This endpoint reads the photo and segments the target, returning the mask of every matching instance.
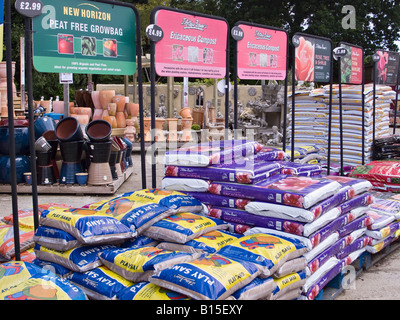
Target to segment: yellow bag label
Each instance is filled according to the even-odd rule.
[[[294,283],[295,282],[302,280],[299,274],[297,273],[292,273],[290,274],[285,276],[277,279],[274,279],[275,284],[276,283],[280,290]]]
[[[272,262],[274,265],[287,254],[296,250],[296,246],[292,243],[282,238],[267,234],[259,233],[261,234],[253,234],[249,235],[239,238],[231,243],[230,245],[243,249],[248,250],[257,255],[264,257]]]
[[[237,237],[218,230],[214,230],[206,233],[194,239],[194,241],[198,242],[203,243],[207,246],[213,248],[217,251],[221,248],[228,244],[237,239]]]
[[[92,215],[103,216],[110,216],[106,214],[95,210],[82,208],[73,209],[63,208],[51,208],[47,214],[45,216],[46,218],[62,222],[68,224],[72,226],[75,226],[77,221],[81,218],[88,216],[94,216]]]
[[[128,250],[116,255],[114,259],[114,264],[131,272],[144,272],[143,266],[155,256],[169,253],[170,252],[165,250],[154,247],[143,247],[136,250]]]
[[[134,300],[189,300],[189,298],[181,294],[161,287],[157,285],[152,283],[147,284],[141,288],[135,296]]]
[[[195,260],[187,264],[194,266],[191,276],[199,279],[203,278],[204,282],[209,282],[210,286],[214,280],[210,280],[213,278],[220,282],[227,291],[235,285],[252,276],[246,268],[240,263],[233,260],[217,254],[212,254]],[[207,275],[211,276],[210,279]]]
[[[129,199],[136,200],[147,201],[157,203],[159,203],[159,201],[167,196],[174,195],[183,195],[185,194],[177,191],[170,190],[156,189],[143,189],[135,192],[128,197]]]

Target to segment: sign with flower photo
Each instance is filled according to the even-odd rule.
[[[362,84],[363,80],[363,49],[360,47],[345,43],[340,43],[339,46],[345,48],[347,52],[345,56],[341,58],[341,82],[349,84]]]
[[[300,81],[329,82],[331,78],[332,44],[330,39],[329,39],[300,33],[296,33],[293,37],[292,41],[295,48],[295,80]]]
[[[379,50],[376,50],[375,53],[380,59],[375,63],[375,84],[381,84],[390,85],[394,86],[398,80],[399,66],[399,53],[395,52]]]

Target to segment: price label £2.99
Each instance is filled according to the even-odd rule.
[[[15,3],[15,9],[22,15],[28,17],[34,17],[39,15],[42,13],[43,3],[39,0],[17,0]]]

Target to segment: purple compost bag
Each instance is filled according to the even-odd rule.
[[[258,162],[247,160],[245,162],[237,163],[227,163],[212,165],[206,167],[176,166],[169,165],[164,168],[165,176],[173,177],[194,178],[206,180],[228,182],[233,182],[246,184],[250,184],[258,182],[276,174],[280,173],[281,165],[276,162]]]
[[[364,215],[354,220],[349,222],[341,228],[338,229],[339,235],[339,237],[343,237],[349,234],[354,231],[359,229],[368,227],[369,225],[373,223],[373,219],[367,215]]]
[[[322,201],[310,208],[306,209],[284,205],[265,202],[251,201],[245,205],[245,210],[256,215],[263,215],[273,217],[281,217],[283,216],[290,217],[291,220],[305,222],[311,222],[342,203],[350,199],[351,189],[350,187],[342,187],[338,192]]]
[[[351,241],[351,237],[344,237],[336,241],[333,245],[329,247],[325,250],[320,253],[315,257],[308,263],[306,268],[307,276],[309,276],[319,269],[320,265],[321,266],[330,258],[337,255],[338,253],[342,251],[348,246]]]
[[[321,277],[318,279],[316,283],[311,286],[308,291],[301,294],[305,296],[307,300],[314,300],[322,289],[326,286],[326,284],[330,281],[342,271],[346,265],[346,264],[345,260],[341,260],[336,264],[327,272]]]
[[[202,203],[208,206],[228,207],[231,208],[244,209],[245,207],[251,200],[224,196],[220,195],[218,195],[206,192],[186,192],[187,195],[189,195],[198,200]]]
[[[372,238],[368,236],[364,236],[357,239],[352,243],[345,247],[336,254],[336,257],[339,259],[343,259],[349,255],[351,253],[355,251],[363,248],[371,244]]]
[[[364,193],[362,194],[357,196],[347,201],[346,201],[339,205],[339,207],[342,213],[346,213],[356,208],[371,205],[374,201],[374,197],[369,193]]]
[[[260,161],[265,161],[284,160],[289,160],[290,156],[282,150],[281,150],[274,148],[266,147],[262,147],[261,150],[254,155],[249,157],[250,159]]]
[[[334,176],[328,175],[330,176],[326,176],[326,178],[339,182],[343,187],[347,186],[352,188],[353,192],[351,195],[352,197],[359,194],[370,191],[372,189],[372,185],[370,181],[363,179],[356,178],[343,176]]]
[[[256,141],[240,140],[217,140],[219,141],[206,142],[177,149],[173,151],[168,151],[165,153],[164,162],[165,165],[190,166],[199,166],[203,167],[213,164],[232,163],[234,159],[252,156],[261,150],[262,146]]]
[[[396,217],[396,219],[400,218],[400,201],[393,200],[389,199],[384,199],[377,197],[374,198],[375,201],[370,206],[371,209],[388,215],[392,215]]]
[[[208,191],[215,194],[268,202],[281,204],[308,209],[319,202],[338,192],[341,186],[338,182],[323,178],[318,178],[294,176],[278,174],[270,177],[258,183],[250,185],[230,183],[211,183]]]
[[[298,235],[303,235],[303,232],[305,223],[298,222],[285,219],[276,218],[270,217],[265,216],[255,215],[243,210],[219,207],[214,207],[209,210],[208,216],[209,215],[216,218],[218,218],[228,222],[232,222],[238,224],[245,224],[254,227],[263,227]]]
[[[310,173],[312,172],[314,175],[322,173],[321,172],[321,168],[319,165],[315,164],[306,164],[291,162],[287,161],[289,162],[280,161],[281,167],[282,165],[281,173],[284,174],[298,175]]]
[[[341,228],[347,224],[348,222],[353,220],[353,215],[352,213],[348,213],[340,216],[315,232],[308,237],[311,242],[313,248],[324,240],[332,234],[336,232]]]

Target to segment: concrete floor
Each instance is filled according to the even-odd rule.
[[[400,299],[400,250],[396,250],[375,264],[366,271],[361,272],[357,278],[355,284],[349,289],[343,291],[336,298],[336,300],[396,300]],[[52,202],[59,203],[65,203],[75,207],[78,207],[101,200],[110,198],[114,195],[103,195],[99,196],[93,195],[70,195],[48,194],[38,196],[38,202],[43,204]],[[141,177],[140,155],[133,155],[134,172],[117,191],[115,195],[126,192],[140,189],[142,188]],[[12,213],[12,198],[10,194],[0,194],[1,207],[0,216],[8,215]],[[18,197],[18,209],[28,208],[32,207],[32,196],[28,194],[20,194]],[[160,186],[160,182],[163,176],[163,167],[160,162],[157,166],[157,186]],[[151,165],[147,162],[147,187],[151,189]]]

